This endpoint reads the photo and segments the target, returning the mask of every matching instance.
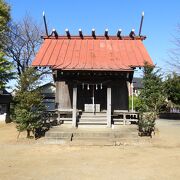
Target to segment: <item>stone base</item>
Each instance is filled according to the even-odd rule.
[[[121,145],[128,142],[133,142],[133,143],[137,141],[139,137],[138,138],[137,126],[135,125],[126,126],[122,126],[117,129],[107,128],[87,128],[73,128],[62,126],[61,125],[50,129],[45,135],[46,143],[53,144],[57,144],[78,145],[109,145],[113,146],[117,145]]]

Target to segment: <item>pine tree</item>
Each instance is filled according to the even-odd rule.
[[[2,89],[4,88],[6,83],[12,78],[13,74],[12,72],[11,74],[12,64],[6,60],[4,52],[4,46],[6,42],[7,44],[7,40],[6,36],[8,28],[8,24],[10,20],[10,8],[7,3],[3,0],[0,0],[0,89]]]
[[[8,24],[11,18],[10,17],[10,7],[4,0],[0,0],[0,53],[1,51],[4,47],[4,45],[6,42],[6,34],[8,33],[6,33],[8,29]]]
[[[44,107],[42,103],[43,98],[37,88],[38,87],[39,79],[40,76],[37,71],[33,68],[29,68],[21,75],[19,80],[15,98],[15,108],[14,113],[15,117],[15,121],[17,124],[17,128],[19,132],[26,131],[27,131],[27,139],[28,137],[29,139],[31,131],[33,133],[35,138],[35,133],[37,129],[42,127],[43,123],[42,122],[42,117],[44,109]]]
[[[151,66],[150,66],[146,63],[145,62],[144,71],[143,82],[143,86],[144,86],[139,96],[139,107],[140,116],[138,124],[139,131],[139,135],[151,136],[152,138],[152,133],[155,129],[155,125],[156,115],[161,111],[161,107],[164,105],[165,101],[165,97],[163,88],[162,75],[160,74],[160,70],[155,70],[155,67]]]
[[[12,64],[9,62],[4,58],[4,55],[1,51],[0,54],[0,89],[6,88],[5,87],[6,83],[8,83],[10,79],[12,79],[14,74],[15,73],[11,72],[12,68]]]
[[[140,112],[152,112],[159,113],[161,109],[162,105],[164,105],[165,100],[165,96],[162,79],[162,75],[160,73],[160,69],[156,70],[155,71],[155,67],[145,64],[144,71],[143,82],[143,86],[144,86],[139,96],[140,102],[140,106],[139,108]]]

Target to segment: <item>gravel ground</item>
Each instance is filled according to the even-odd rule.
[[[104,180],[108,179],[111,180],[116,179],[147,180],[151,179],[153,180],[157,179],[164,180],[180,180],[180,120],[172,121],[174,120],[157,120],[157,128],[156,135],[151,139],[147,139],[146,143],[137,145],[119,146],[72,146],[52,145],[44,144],[44,139],[42,138],[38,140],[27,140],[24,133],[21,134],[19,140],[16,139],[18,134],[13,123],[9,124],[0,123],[0,179],[29,180],[42,180],[56,179],[79,180],[93,179]]]

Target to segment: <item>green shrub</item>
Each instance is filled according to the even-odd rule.
[[[152,138],[152,133],[155,129],[155,125],[156,115],[157,117],[156,113],[152,112],[145,112],[141,114],[140,115],[138,124],[139,130],[139,135],[142,136],[151,136]]]

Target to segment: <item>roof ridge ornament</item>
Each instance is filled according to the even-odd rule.
[[[121,38],[122,29],[118,29],[117,36],[117,38],[118,36],[120,40],[122,37]]]
[[[81,27],[79,30],[79,35],[83,40],[83,35]]]
[[[106,27],[104,35],[108,40],[109,38],[108,33],[108,29]]]
[[[48,34],[48,30],[46,21],[45,12],[43,10],[43,17],[45,29],[46,32],[46,36],[50,36]]]
[[[96,38],[95,29],[93,27],[92,31],[92,35],[95,40]]]
[[[122,29],[118,29],[116,36],[110,36],[108,32],[108,29],[105,29],[104,36],[107,39],[114,39],[115,37],[120,39],[120,40],[124,39],[122,40],[134,39],[132,40],[138,39],[142,40],[146,39],[146,36],[141,35],[142,28],[144,17],[144,10],[141,15],[141,20],[139,30],[139,34],[137,35],[136,36],[133,28],[128,36],[123,36],[121,35],[122,31]],[[99,39],[103,38],[103,35],[97,36],[96,35],[95,29],[93,27],[91,34],[92,32],[91,36],[84,36],[82,32],[82,29],[79,29],[79,37],[76,35],[72,36],[67,28],[65,30],[67,38],[69,39],[74,38],[78,38],[80,37],[81,39],[93,37],[94,39],[101,38]],[[41,37],[44,39],[51,38],[55,38],[51,36],[53,36],[54,35],[56,39],[59,38],[65,38],[65,36],[59,36],[56,30],[54,28],[49,36],[48,31],[48,29],[46,21],[45,13],[43,10],[43,18],[44,22],[45,30],[46,35]]]
[[[129,35],[132,39],[135,39],[136,35],[135,34],[135,29],[132,29]]]
[[[69,30],[66,28],[65,31],[68,38],[70,39],[71,37]]]
[[[141,19],[139,31],[139,36],[141,36],[142,27],[144,18],[144,12],[143,10],[141,17]]]
[[[57,29],[53,29],[51,35],[51,36],[54,35],[56,39],[58,38],[58,34],[56,30]]]

